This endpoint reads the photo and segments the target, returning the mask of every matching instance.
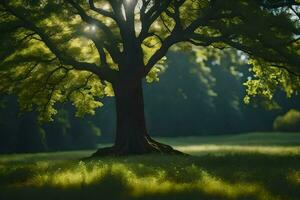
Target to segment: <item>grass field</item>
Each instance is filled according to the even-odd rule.
[[[278,199],[287,200],[300,199],[300,133],[253,133],[231,136],[196,137],[178,138],[160,138],[158,140],[171,144],[176,148],[194,156],[161,156],[155,155],[123,157],[119,158],[104,158],[92,161],[80,161],[80,158],[90,155],[93,151],[83,151],[48,153],[5,155],[0,156],[0,200],[29,199],[58,200],[69,199],[75,200],[80,199],[94,200],[92,199],[115,200],[129,199],[136,200],[140,199],[147,200],[151,199],[164,200],[191,200],[246,199]]]

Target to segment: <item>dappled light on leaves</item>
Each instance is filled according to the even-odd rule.
[[[206,48],[211,47],[222,50],[233,48],[245,53],[250,58],[254,77],[246,83],[248,95],[244,98],[246,103],[251,102],[250,97],[261,96],[270,101],[278,87],[286,92],[287,96],[297,95],[299,88],[298,71],[299,59],[299,22],[297,13],[299,9],[288,4],[279,5],[275,2],[242,0],[214,1],[205,0],[195,1],[190,0],[180,1],[147,1],[130,0],[113,2],[109,1],[75,1],[71,0],[65,1],[56,0],[40,1],[15,0],[1,3],[0,10],[2,16],[0,20],[1,34],[0,74],[1,80],[0,91],[11,94],[16,94],[20,99],[20,104],[23,110],[35,110],[39,112],[41,121],[50,121],[57,112],[55,107],[57,103],[61,103],[70,100],[78,110],[77,115],[81,116],[85,113],[93,114],[95,109],[103,105],[99,99],[106,96],[106,92],[94,93],[95,87],[106,89],[102,81],[115,82],[119,74],[130,71],[130,75],[136,74],[134,80],[146,78],[147,82],[158,81],[165,67],[165,56],[169,49],[177,48],[183,51],[193,51],[195,47]],[[80,84],[75,87],[62,87],[67,82],[81,82],[81,89],[73,92]],[[94,74],[91,81],[87,81],[88,77],[81,71],[87,71]],[[38,95],[28,94],[30,89],[44,91]],[[54,68],[59,68],[60,78],[57,73],[48,74]],[[205,57],[205,50],[201,54],[196,54],[195,59],[199,61],[199,57]],[[210,73],[205,69],[202,79],[212,79],[204,77]],[[35,65],[44,68],[36,73]],[[13,70],[14,78],[6,79]],[[74,92],[70,98],[62,97]],[[43,80],[48,77],[56,82]],[[70,71],[75,75],[65,75]],[[201,64],[203,69],[208,66]],[[216,95],[210,90],[211,96]],[[40,82],[39,86],[33,82]]]
[[[254,77],[250,79],[245,83],[247,95],[245,98],[245,103],[250,103],[251,97],[262,97],[266,100],[271,101],[276,93],[280,90],[284,92],[289,99],[293,96],[298,95],[300,86],[300,77],[296,74],[291,74],[282,66],[278,68],[269,63],[259,60],[250,60],[250,64],[252,65],[251,71],[252,71]]]

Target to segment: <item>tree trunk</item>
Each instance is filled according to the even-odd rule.
[[[142,82],[141,80],[133,84],[123,81],[113,85],[114,90],[115,94],[115,98],[117,119],[117,126],[115,142],[114,146],[107,148],[100,149],[92,156],[119,155],[144,154],[149,153],[183,154],[182,153],[165,144],[162,144],[154,140],[149,136],[147,132],[144,111],[144,104]]]

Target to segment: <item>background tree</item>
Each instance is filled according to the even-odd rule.
[[[96,148],[101,132],[99,128],[95,124],[90,117],[86,117],[85,120],[73,116],[75,110],[69,105],[59,106],[58,113],[54,118],[53,122],[41,124],[36,121],[37,113],[33,112],[23,113],[19,114],[16,97],[12,96],[0,96],[0,153],[14,153],[54,151],[88,149]]]
[[[274,130],[279,131],[294,132],[298,132],[300,129],[299,123],[300,121],[300,113],[298,110],[292,109],[290,110],[282,116],[278,116],[274,121],[273,128],[274,126]]]
[[[116,97],[117,124],[116,138],[114,147],[100,150],[94,155],[109,154],[123,154],[156,152],[167,153],[179,153],[168,146],[154,141],[147,133],[144,114],[144,106],[142,86],[142,81],[147,75],[149,80],[154,80],[159,69],[158,65],[172,46],[176,45],[180,48],[189,49],[189,45],[200,46],[212,46],[222,49],[230,46],[248,54],[256,67],[257,76],[260,80],[272,75],[286,81],[278,85],[291,94],[296,90],[297,86],[292,89],[286,88],[288,80],[298,81],[300,59],[299,54],[299,27],[291,15],[297,16],[297,9],[291,7],[300,3],[293,1],[269,1],[231,0],[227,1],[215,0],[168,0],[164,1],[148,0],[78,1],[72,0],[62,1],[58,0],[38,1],[25,0],[19,1],[8,1],[4,0],[0,2],[1,26],[1,57],[0,91],[17,94],[22,110],[30,110],[35,109],[40,113],[39,120],[51,120],[52,116],[56,114],[55,103],[60,102],[71,101],[76,108],[78,116],[88,113],[93,114],[96,107],[103,106],[99,99],[107,95]],[[248,82],[250,95],[260,94],[261,86],[257,82]],[[268,10],[276,7],[276,11]],[[286,6],[290,9],[280,9]],[[248,96],[245,101],[250,101]]]

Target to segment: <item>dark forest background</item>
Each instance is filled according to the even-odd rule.
[[[199,67],[199,63],[195,62],[194,55],[186,53],[172,52],[168,54],[168,61],[166,69],[160,76],[160,81],[144,85],[145,107],[148,130],[152,136],[168,137],[236,134],[245,132],[295,131],[300,131],[299,127],[288,126],[294,130],[284,130],[283,126],[278,124],[283,115],[290,112],[289,117],[294,119],[300,115],[297,111],[292,109],[299,109],[298,98],[289,99],[282,93],[278,92],[275,97],[277,104],[272,104],[259,99],[248,105],[244,104],[245,89],[243,83],[252,76],[248,64],[233,65],[228,57],[224,56],[217,63],[212,57],[206,61],[207,68]],[[107,98],[103,99],[104,106],[96,111],[96,116],[87,116],[83,118],[78,118],[74,116],[75,111],[71,104],[60,105],[58,114],[53,122],[41,125],[37,122],[35,113],[19,113],[16,96],[0,96],[0,153],[58,151],[63,150],[86,149],[96,148],[97,144],[112,141],[114,137],[115,121],[114,98]]]

